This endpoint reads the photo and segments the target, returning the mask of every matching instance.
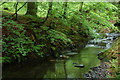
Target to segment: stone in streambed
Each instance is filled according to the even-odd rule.
[[[73,64],[78,64],[74,62]]]
[[[60,58],[67,59],[70,57],[65,55],[60,55]]]
[[[94,71],[95,71],[99,69],[96,67],[92,67],[94,68],[89,68]]]
[[[86,67],[82,64],[78,65],[73,66],[75,67],[83,68]]]
[[[77,52],[71,52],[69,53],[65,53],[65,55],[70,56],[72,56],[78,54]]]
[[[87,78],[89,78],[91,76],[88,74],[83,75]]]

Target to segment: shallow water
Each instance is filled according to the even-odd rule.
[[[88,72],[92,66],[93,67],[99,65],[101,63],[99,59],[97,57],[97,53],[102,49],[93,47],[87,47],[89,48],[85,48],[80,51],[77,55],[72,56],[68,59],[65,60],[65,59],[53,61],[46,61],[42,63],[38,63],[28,64],[21,67],[15,66],[10,66],[7,68],[3,69],[3,78],[82,78],[84,77],[83,74]],[[79,65],[82,64],[86,66],[84,68],[74,67],[75,65]]]
[[[100,60],[97,57],[97,55],[101,50],[110,48],[113,42],[113,38],[116,37],[120,36],[119,34],[107,33],[107,37],[102,39],[100,38],[92,40],[89,41],[85,48],[79,51],[77,55],[71,56],[67,59],[61,59],[53,60],[49,61],[39,62],[23,65],[21,66],[20,64],[16,66],[17,65],[11,65],[7,67],[3,68],[3,74],[3,78],[84,78],[84,76],[83,75],[89,71],[91,67],[93,67],[97,66],[101,64]],[[83,68],[77,67],[75,67],[75,65],[79,65],[82,64],[86,67]],[[67,51],[67,53],[72,53],[71,51]],[[73,52],[74,54],[77,52]]]

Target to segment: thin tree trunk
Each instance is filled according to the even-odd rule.
[[[25,2],[18,10],[17,8],[17,12],[25,6],[27,2]],[[17,13],[15,13],[11,16],[13,16]]]
[[[36,2],[28,2],[27,5],[27,10],[26,15],[28,15],[37,16],[37,6]]]
[[[67,1],[69,0],[66,0],[66,2],[64,2],[63,7],[64,10],[63,17],[66,18],[67,6]]]
[[[79,12],[81,12],[83,7],[83,2],[80,3]]]
[[[17,20],[17,8],[18,2],[16,2],[15,7],[15,20]]]
[[[46,22],[50,15],[51,17],[52,15],[52,2],[54,0],[51,0],[51,2],[48,3],[49,6],[46,18],[45,19],[43,22],[44,24]]]
[[[52,16],[52,2],[49,2],[49,7],[46,19],[50,16]]]

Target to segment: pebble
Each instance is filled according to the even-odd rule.
[[[102,79],[103,78],[107,78],[106,74],[107,75],[110,74],[109,71],[105,70],[110,67],[108,66],[110,65],[108,65],[104,63],[102,64],[101,65],[96,67],[90,68],[92,70],[90,71],[83,76],[86,78],[97,78]]]
[[[72,64],[76,64],[78,63],[74,63]]]

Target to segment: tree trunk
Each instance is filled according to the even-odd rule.
[[[81,12],[83,7],[83,2],[80,3],[79,12]]]
[[[26,15],[28,15],[37,16],[37,6],[36,2],[28,2],[27,5],[27,10]]]
[[[15,7],[15,20],[17,20],[17,10],[18,2],[16,2]]]
[[[66,1],[66,2],[64,2],[63,7],[64,11],[63,16],[66,20],[66,15],[67,9],[67,0]]]
[[[51,17],[52,15],[52,2],[54,0],[51,0],[51,2],[48,3],[49,6],[46,18],[45,19],[43,22],[43,24],[46,22],[50,15]]]
[[[49,7],[46,19],[46,21],[48,17],[51,16],[52,16],[52,2],[49,2]]]

